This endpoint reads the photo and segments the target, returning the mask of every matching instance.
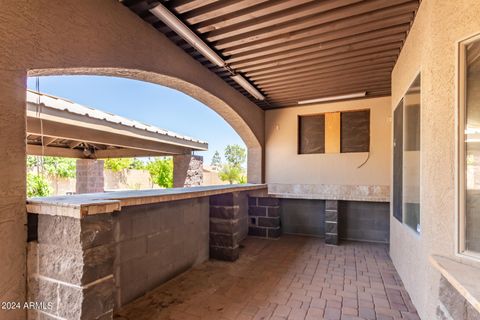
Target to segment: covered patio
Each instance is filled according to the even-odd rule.
[[[478,0],[256,0],[97,0],[73,1],[22,0],[1,4],[0,23],[0,145],[3,151],[0,169],[0,319],[4,320],[271,319],[480,319],[480,306],[480,5]],[[69,136],[69,130],[43,131],[38,123],[51,121],[66,110],[44,107],[50,111],[41,122],[26,87],[27,76],[98,75],[131,78],[173,88],[196,99],[220,115],[240,136],[248,149],[247,184],[81,194],[69,196],[25,199],[25,155],[50,151],[83,156],[158,153],[181,156],[206,147],[205,143],[99,118],[83,111],[63,118],[83,117],[85,138]],[[108,140],[103,132],[91,132],[91,125],[115,127],[121,139]]]
[[[388,255],[388,245],[353,242],[347,242],[338,247],[324,245],[324,239],[298,236],[285,236],[276,242],[254,238],[248,238],[243,242],[239,260],[233,264],[216,261],[210,261],[196,267],[148,293],[148,294],[121,309],[115,318],[119,320],[136,319],[140,320],[167,319],[189,320],[206,319],[291,319],[295,320],[340,319],[420,319]]]

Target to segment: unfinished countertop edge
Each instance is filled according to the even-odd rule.
[[[480,268],[475,267],[446,257],[435,255],[429,257],[430,262],[434,268],[438,270],[442,275],[478,312],[480,312]]]
[[[72,196],[44,198],[27,199],[27,212],[37,214],[43,214],[59,216],[66,216],[76,218],[82,218],[90,215],[110,213],[121,210],[122,207],[129,206],[142,205],[165,202],[210,196],[234,192],[254,191],[268,188],[266,184],[247,184],[243,185],[239,185],[220,187],[203,187],[179,188],[178,192],[167,192],[163,189],[159,189],[158,194],[152,194],[152,190],[145,191],[143,196],[141,191],[112,192],[97,194],[76,195]]]

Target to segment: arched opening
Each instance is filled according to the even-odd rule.
[[[29,197],[122,190],[134,190],[156,188],[184,187],[200,185],[205,186],[246,182],[246,146],[234,129],[217,113],[197,100],[177,90],[152,83],[125,78],[106,76],[62,76],[29,77],[28,81],[27,104],[27,153],[29,157],[27,172],[27,188]],[[105,136],[111,129],[114,133],[119,126],[121,130],[130,130],[130,125],[135,134],[143,135],[144,131],[134,130],[142,128],[156,138],[157,129],[179,137],[177,142],[184,143],[190,147],[176,151],[167,145],[163,148],[159,145],[155,152],[143,149],[144,143],[140,142],[138,146],[116,144],[108,141]],[[95,184],[91,189],[79,188],[84,180],[81,173],[79,180],[78,171],[88,163],[95,163],[95,159],[102,159],[104,165],[96,175],[100,185]],[[45,113],[42,117],[44,134],[40,135],[34,124],[38,124],[38,111]],[[101,129],[95,136],[87,135],[83,129],[99,125]],[[213,165],[214,154],[220,155],[220,163]],[[239,161],[238,166],[230,166],[231,161]],[[60,126],[70,132],[62,135]],[[203,142],[208,142],[208,150],[204,150]],[[54,132],[49,129],[55,125],[58,130]],[[70,120],[75,120],[75,125],[69,126]],[[187,159],[190,166],[182,167]],[[43,190],[41,182],[49,188]],[[193,143],[199,139],[198,146]],[[179,155],[183,150],[187,154]],[[118,143],[124,139],[119,138]]]
[[[248,154],[247,161],[247,170],[248,182],[253,183],[258,183],[262,182],[262,146],[254,131],[236,111],[224,101],[208,91],[198,86],[177,78],[143,70],[115,68],[76,68],[60,69],[57,68],[53,69],[46,69],[30,70],[27,75],[31,77],[38,76],[73,75],[106,76],[125,78],[143,81],[171,88],[179,91],[189,96],[202,103],[214,111],[224,119],[238,134],[246,145]]]

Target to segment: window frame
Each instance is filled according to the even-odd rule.
[[[406,228],[413,236],[420,237],[422,233],[422,222],[421,224],[422,216],[422,190],[423,188],[421,179],[422,179],[422,150],[422,125],[423,121],[422,112],[422,86],[423,80],[421,69],[418,69],[411,80],[392,111],[391,115],[392,123],[391,131],[392,135],[392,158],[391,163],[392,167],[391,176],[392,181],[391,192],[391,212],[394,219]],[[419,217],[420,233],[405,222],[404,197],[404,171],[405,125],[405,98],[414,83],[419,76],[420,78],[420,149],[419,162],[420,160],[419,177],[420,178],[419,187],[420,200],[419,207]],[[401,136],[402,134],[401,163],[402,169],[401,176],[401,199],[399,200],[401,205],[400,220],[398,216],[395,216],[394,200],[395,196],[393,191],[393,187],[395,172],[394,159],[394,145],[395,141],[394,138],[395,112],[400,106],[402,109],[402,121],[401,125],[402,129]]]
[[[456,154],[455,187],[456,203],[455,226],[455,243],[455,255],[477,261],[480,261],[480,252],[470,251],[466,249],[466,191],[467,191],[465,170],[466,154],[465,134],[466,116],[467,81],[466,47],[473,42],[480,41],[480,32],[476,34],[460,40],[457,43],[457,60],[456,69],[457,77],[456,82],[457,86],[456,95],[456,134],[455,138]]]
[[[306,153],[301,153],[301,138],[302,140],[301,131],[301,117],[307,117],[324,116],[328,113],[332,113],[339,112],[340,114],[340,125],[341,123],[341,114],[349,112],[356,112],[369,111],[368,125],[369,123],[369,133],[368,137],[369,141],[369,150],[367,151],[345,152],[341,152],[341,146],[340,148],[340,152],[334,154],[351,154],[366,153],[370,153],[372,148],[372,127],[371,129],[372,121],[372,108],[360,108],[358,109],[353,109],[330,111],[320,112],[308,114],[297,114],[297,155],[301,156],[310,155],[322,155],[329,154],[324,152]],[[340,137],[340,144],[341,142],[341,135]]]

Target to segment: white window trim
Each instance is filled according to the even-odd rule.
[[[456,131],[455,138],[455,149],[456,154],[455,163],[455,195],[456,200],[455,229],[455,255],[464,258],[476,261],[480,261],[480,252],[469,251],[465,249],[465,223],[465,197],[466,191],[465,168],[465,145],[464,140],[466,100],[466,53],[465,49],[467,45],[475,41],[480,41],[480,32],[474,35],[457,41],[457,48],[456,53],[457,57],[456,70],[456,95],[455,99],[456,103],[455,122]]]

